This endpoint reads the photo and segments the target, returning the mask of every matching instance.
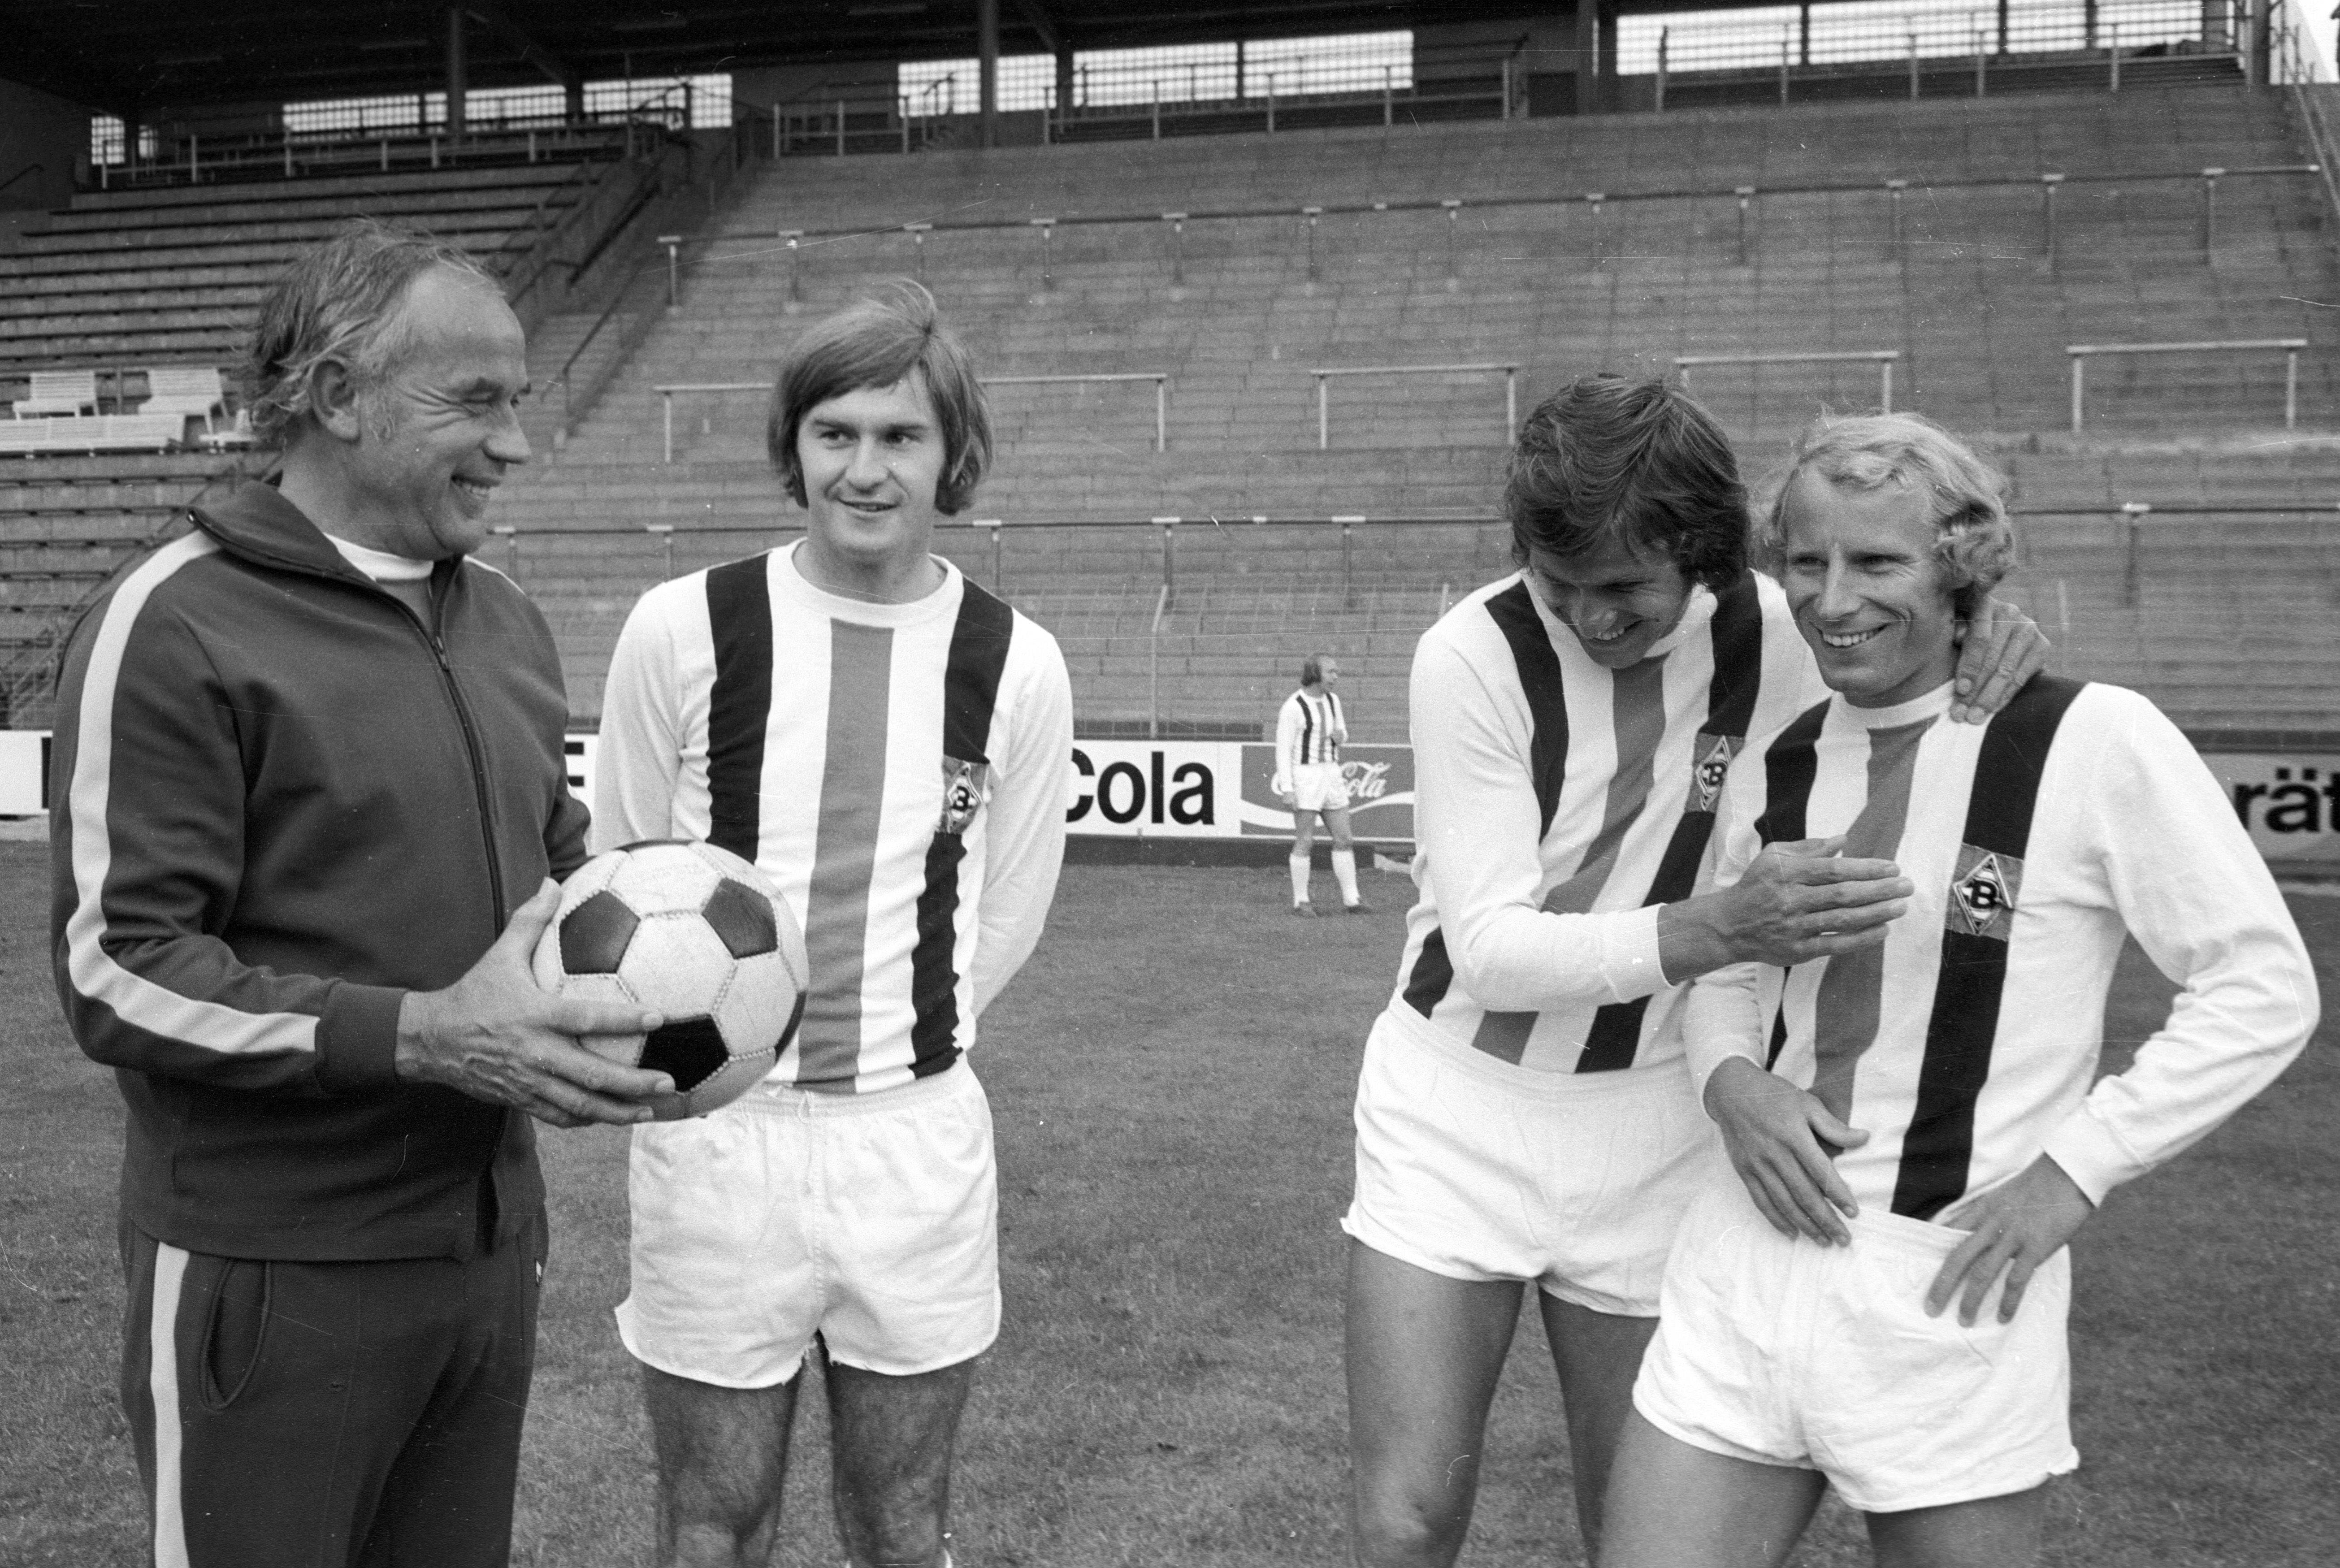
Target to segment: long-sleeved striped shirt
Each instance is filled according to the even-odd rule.
[[[1062,860],[1071,735],[1070,683],[1050,634],[947,566],[943,586],[911,604],[875,604],[828,593],[806,581],[785,549],[665,582],[642,597],[620,634],[605,690],[592,829],[597,849],[646,838],[704,839],[751,859],[778,884],[804,928],[812,979],[798,1035],[772,1069],[776,1078],[829,1092],[878,1092],[948,1067],[974,1042],[977,1016],[1028,956],[1038,938]]]
[[[1770,1064],[1870,1137],[1836,1156],[1836,1166],[1860,1205],[1929,1220],[2018,1175],[2046,1152],[2092,1200],[2176,1154],[2265,1087],[2301,1047],[2317,1019],[2314,974],[2282,897],[2218,785],[2170,720],[2134,691],[2038,677],[1985,728],[1948,722],[1949,686],[1889,709],[1858,709],[1837,697],[1800,716],[1740,763],[1726,790],[1718,884],[1732,884],[1765,843],[1847,834],[1847,854],[1895,859],[1918,893],[1880,946],[1781,970],[1750,964],[1717,970],[1692,985],[1683,1027],[1698,1088],[1730,1054]],[[2167,1019],[2121,1073],[2096,1082],[2107,996],[2126,933],[2184,987]]]
[[[1826,694],[1776,583],[1749,571],[1719,595],[1696,588],[1679,624],[1637,665],[1613,672],[1595,663],[1518,575],[1473,592],[1423,636],[1413,667],[1410,709],[1417,788],[1417,888],[1391,1014],[1402,1028],[1433,1027],[1501,1061],[1546,1074],[1651,1067],[1681,1057],[1673,1018],[1681,993],[1662,978],[1656,948],[1657,906],[1701,891],[1710,861],[1713,814],[1730,760],[1745,743]]]

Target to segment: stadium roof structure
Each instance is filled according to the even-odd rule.
[[[476,87],[693,74],[846,60],[951,58],[977,53],[977,0],[629,0],[580,5],[574,0],[469,0],[456,8],[431,0],[102,0],[81,4],[0,0],[0,75],[97,109],[314,99],[417,91],[444,79],[451,9],[466,14],[466,82]],[[1215,0],[1165,6],[1139,0],[996,0],[1002,54],[1043,53],[1572,17],[1573,0]],[[1636,12],[1715,8],[1755,0],[1612,0],[1604,9]]]

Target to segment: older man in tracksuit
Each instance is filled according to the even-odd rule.
[[[547,998],[526,978],[526,956],[550,916],[552,883],[584,858],[585,810],[567,793],[561,749],[566,708],[555,647],[541,617],[505,577],[470,560],[494,484],[528,453],[512,407],[527,379],[520,328],[491,283],[459,252],[361,225],[301,261],[263,306],[253,378],[255,426],[284,446],[281,473],[193,508],[191,527],[115,583],[76,629],[60,688],[52,788],[55,972],[70,1027],[88,1055],[114,1067],[128,1110],[120,1233],[129,1294],[122,1393],[150,1504],[153,1560],[200,1567],[504,1563],[545,1248],[544,1204],[529,1114],[560,1124],[640,1119],[664,1076],[618,1068],[580,1047],[579,1035],[640,1028],[649,1014]]]

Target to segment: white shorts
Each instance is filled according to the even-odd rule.
[[[1849,1506],[1865,1513],[1898,1513],[2025,1492],[2077,1465],[2068,1427],[2068,1251],[2060,1251],[2033,1275],[2012,1324],[1998,1324],[1996,1286],[1970,1328],[1958,1324],[1957,1299],[1938,1318],[1925,1315],[1924,1296],[1941,1263],[1966,1233],[1872,1208],[1849,1221],[1853,1244],[1841,1248],[1780,1236],[1758,1213],[1735,1175],[1726,1172],[1690,1211],[1666,1275],[1659,1330],[1644,1358],[1634,1392],[1635,1408],[1658,1428],[1697,1448],[1750,1461],[1819,1471]]]
[[[728,1388],[769,1387],[794,1376],[816,1331],[834,1360],[882,1374],[905,1376],[955,1365],[983,1352],[996,1338],[1000,1319],[993,1129],[987,1097],[964,1060],[939,1075],[871,1097],[816,1093],[768,1083],[703,1118],[637,1126],[630,1151],[631,1295],[615,1309],[621,1341],[636,1358],[669,1373]]]
[[[1295,766],[1291,778],[1296,810],[1304,811],[1345,809],[1351,801],[1340,763],[1320,763]]]
[[[1520,1069],[1459,1043],[1393,1007],[1376,1021],[1367,1045],[1355,1106],[1355,1192],[1342,1228],[1374,1250],[1443,1276],[1466,1280],[1533,1280],[1547,1294],[1601,1313],[1641,1317],[1657,1314],[1661,1283],[1681,1213],[1705,1185],[1720,1149],[1710,1125],[1692,1099],[1684,1063],[1597,1074],[1547,1074]]]

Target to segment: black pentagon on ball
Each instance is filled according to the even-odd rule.
[[[778,944],[777,926],[768,902],[743,883],[726,878],[703,907],[703,916],[735,959],[775,951]]]
[[[714,1019],[702,1017],[671,1021],[649,1033],[639,1064],[643,1069],[667,1073],[679,1092],[688,1093],[718,1071],[729,1060],[730,1053]]]
[[[560,921],[560,942],[562,970],[569,975],[615,974],[639,924],[637,916],[620,898],[606,889],[590,896]]]

